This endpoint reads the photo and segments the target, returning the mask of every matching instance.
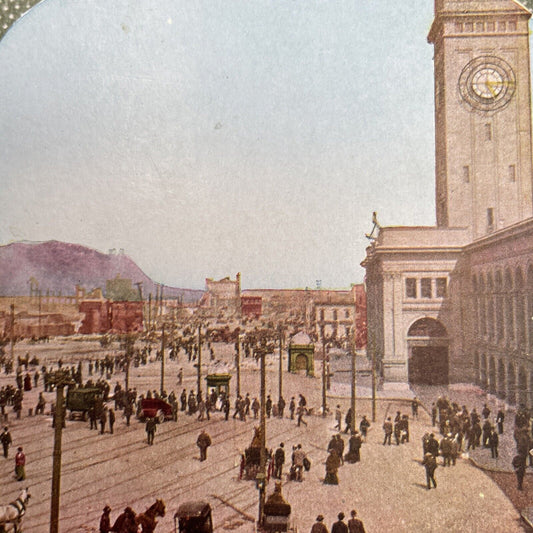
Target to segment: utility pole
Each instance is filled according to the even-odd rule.
[[[42,292],[39,288],[38,295],[38,308],[39,312],[38,317],[38,336],[40,337],[42,336],[41,323],[41,318],[42,304],[41,299],[42,301]]]
[[[161,347],[161,370],[160,393],[162,397],[164,389],[165,367],[165,325],[163,322],[162,326]]]
[[[355,432],[356,426],[356,351],[355,344],[353,342],[351,350],[352,354],[352,371],[351,394],[351,410],[352,414],[351,418],[350,427],[352,434]]]
[[[323,361],[322,370],[322,416],[325,417],[327,410],[327,368],[326,353],[324,335],[324,327],[322,324],[320,328],[321,333],[322,347],[322,357]]]
[[[10,353],[11,363],[14,364],[14,336],[15,314],[15,306],[16,305],[12,304],[10,306],[11,314],[10,343]],[[18,368],[18,362],[17,364],[17,370]]]
[[[201,334],[201,322],[198,326],[198,348],[197,371],[197,398],[199,398],[201,394],[201,371],[202,373],[201,367],[202,363],[201,354],[202,343]]]
[[[59,370],[55,372],[50,381],[56,386],[55,426],[54,437],[53,466],[52,477],[50,523],[50,533],[59,533],[59,512],[60,492],[61,470],[61,452],[62,432],[65,412],[64,405],[64,396],[63,391],[64,387],[73,384],[73,382],[68,372]]]
[[[263,522],[264,507],[265,503],[266,483],[266,350],[261,347],[260,350],[260,358],[261,363],[260,370],[261,374],[260,393],[261,397],[260,404],[261,411],[260,416],[260,443],[261,447],[260,452],[260,463],[258,476],[259,494],[258,526],[262,526]]]
[[[236,376],[237,380],[236,387],[236,394],[238,398],[240,395],[241,376],[240,375],[240,335],[237,336],[236,347]]]
[[[279,402],[283,396],[283,327],[281,323],[279,325],[279,383],[278,387],[279,391]]]

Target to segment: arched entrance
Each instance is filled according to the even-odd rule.
[[[409,357],[408,374],[410,383],[429,384],[433,385],[449,383],[448,338],[445,327],[437,320],[432,318],[427,317],[418,320],[409,327],[408,336]]]
[[[295,355],[294,366],[294,371],[298,372],[303,370],[306,371],[307,369],[308,364],[308,360],[306,355],[302,353],[299,353]]]

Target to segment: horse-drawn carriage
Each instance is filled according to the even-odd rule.
[[[9,504],[8,505],[0,506],[0,533],[22,533],[22,529],[21,524],[30,495],[27,488],[24,488],[17,499]]]
[[[179,506],[177,511],[174,516],[174,533],[201,533],[213,533],[213,525],[211,509],[209,503],[202,501],[191,501],[183,503]]]
[[[99,416],[103,406],[103,397],[102,392],[99,388],[93,387],[80,387],[73,388],[69,387],[66,399],[66,407],[70,412],[70,419],[80,418],[84,421],[86,420],[88,411],[93,407]]]
[[[261,449],[260,428],[254,428],[254,436],[250,445],[244,452],[241,457],[241,468],[240,477],[249,480],[256,480],[258,474],[260,470],[261,454]],[[270,473],[271,459],[272,454],[270,450],[265,449],[265,472]]]

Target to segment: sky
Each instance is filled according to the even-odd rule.
[[[81,1],[43,0],[12,26],[0,43],[0,243],[55,240],[81,244],[104,252],[122,248],[152,280],[172,286],[203,289],[206,277],[218,279],[241,272],[243,288],[345,288],[364,279],[363,261],[375,210],[382,225],[435,225],[434,180],[433,51],[426,39],[433,17],[433,0],[412,0],[408,2],[336,0],[87,0]]]

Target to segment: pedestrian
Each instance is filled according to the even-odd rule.
[[[230,409],[230,402],[228,398],[225,398],[223,401],[223,406],[222,406],[224,414],[225,420],[226,421],[228,421],[229,417]]]
[[[109,410],[108,417],[110,432],[112,435],[113,433],[113,429],[116,417],[115,418],[115,413],[113,409],[111,407]]]
[[[186,389],[183,389],[183,390],[180,396],[181,411],[186,411],[187,407],[187,398]]]
[[[437,408],[435,402],[432,403],[431,412],[432,422],[432,426],[434,426],[436,425],[437,413]]]
[[[145,429],[145,430],[147,434],[147,441],[148,445],[153,445],[156,429],[156,419],[154,418],[148,418],[146,422]]]
[[[412,413],[413,420],[414,418],[418,419],[418,414],[419,402],[417,397],[415,396],[411,403]]]
[[[268,394],[265,405],[267,419],[271,417],[272,406],[272,402],[273,403],[271,398]]]
[[[104,434],[107,420],[107,409],[108,408],[104,407],[101,412],[100,419],[100,434]]]
[[[45,404],[46,406],[46,401],[44,397],[42,392],[39,392],[39,395],[37,404],[35,410],[35,414],[44,414]]]
[[[131,401],[128,401],[125,406],[124,409],[124,416],[126,419],[126,425],[130,427],[130,419],[133,413],[133,406]]]
[[[200,451],[200,461],[205,461],[207,458],[207,449],[211,444],[211,438],[204,429],[200,434],[197,439],[197,445]]]
[[[424,457],[422,464],[426,468],[426,473],[427,489],[430,490],[431,482],[436,490],[437,487],[436,481],[434,475],[437,465],[436,459],[431,452],[427,452]]]
[[[100,533],[109,533],[111,528],[110,517],[111,508],[107,505],[106,505],[103,510],[103,511],[102,515],[100,519],[99,530]]]
[[[281,395],[278,400],[278,414],[279,418],[283,418],[284,414],[284,410],[286,405],[286,403],[283,397]]]
[[[15,477],[17,481],[21,481],[26,478],[25,469],[26,458],[22,447],[18,447],[16,456],[15,457]]]
[[[363,442],[367,442],[366,441],[368,430],[370,428],[370,424],[366,417],[366,415],[364,415],[360,423],[359,430],[360,431]]]
[[[491,451],[491,457],[497,459],[498,457],[498,452],[499,438],[498,434],[493,426],[492,426],[490,435],[489,436],[489,444]]]
[[[500,408],[497,414],[496,421],[496,422],[498,426],[498,432],[500,435],[503,434],[504,428],[503,430],[503,425],[505,417],[503,410]]]
[[[296,407],[295,400],[294,396],[291,398],[289,406],[290,418],[292,420],[294,419],[294,415]]]
[[[339,431],[341,430],[342,416],[340,405],[338,404],[336,407],[335,413],[335,417],[336,423],[335,429]]]
[[[93,405],[89,408],[88,412],[90,423],[90,429],[97,429],[97,422],[96,409],[94,405]]]
[[[303,481],[304,461],[306,459],[306,455],[302,448],[301,444],[298,444],[295,449],[293,453],[292,459],[295,477],[297,481]]]
[[[441,453],[443,457],[443,467],[451,466],[451,440],[452,434],[447,434],[441,441],[439,446]]]
[[[7,426],[5,426],[3,431],[0,435],[0,440],[2,444],[3,448],[3,453],[5,458],[8,458],[8,453],[9,447],[12,443],[12,438],[10,434]]]
[[[338,521],[333,524],[331,529],[331,533],[349,533],[348,527],[344,521],[345,516],[343,512],[338,513]]]
[[[298,406],[297,415],[297,426],[299,426],[303,423],[306,427],[308,425],[306,421],[303,418],[305,411],[305,407],[301,405]]]
[[[341,463],[341,462],[336,449],[332,447],[326,460],[326,473],[324,481],[324,485],[325,484],[339,485],[338,474],[338,469]]]
[[[385,421],[383,425],[384,437],[383,445],[387,445],[385,444],[391,445],[391,439],[393,431],[393,427],[391,419],[391,417],[388,417],[386,421]]]
[[[180,368],[180,369],[177,376],[177,383],[178,385],[182,385],[183,379],[183,368]],[[184,410],[183,408],[182,410]]]
[[[274,477],[281,480],[282,474],[283,466],[285,462],[285,458],[284,443],[282,442],[279,446],[274,455],[274,466],[275,464],[274,473]]]
[[[329,533],[327,527],[323,524],[324,516],[320,514],[316,517],[316,521],[313,525],[311,529],[310,533]]]
[[[344,433],[347,434],[349,433],[351,429],[352,417],[352,411],[351,406],[347,411],[346,415],[345,416],[345,428]]]
[[[352,435],[349,440],[349,448],[347,453],[345,459],[348,463],[356,463],[360,461],[360,450],[362,442],[361,436],[356,429]]]
[[[351,517],[348,521],[348,529],[349,533],[366,533],[363,523],[358,517],[357,519],[357,514],[356,510],[352,510],[351,513]]]
[[[512,464],[513,468],[514,468],[517,480],[517,489],[522,492],[523,488],[523,482],[526,470],[526,456],[519,454],[513,457]]]

